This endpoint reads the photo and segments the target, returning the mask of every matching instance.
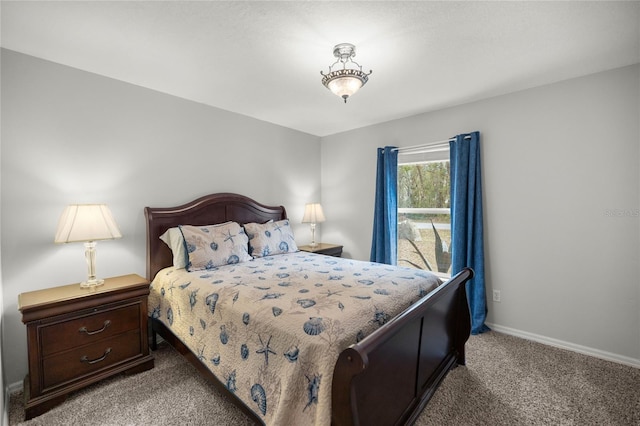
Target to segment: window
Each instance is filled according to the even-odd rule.
[[[450,203],[450,168],[448,143],[441,145],[403,151],[399,150],[398,161],[398,265],[428,270],[449,277],[451,270],[451,253],[450,248],[451,236]]]

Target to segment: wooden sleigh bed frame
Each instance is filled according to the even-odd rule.
[[[449,370],[457,365],[465,365],[465,344],[470,334],[470,317],[466,295],[465,284],[474,274],[468,267],[424,297],[361,341],[344,350],[336,362],[332,384],[332,425],[372,425],[413,424]],[[229,193],[220,193],[205,196],[186,204],[171,208],[145,208],[147,231],[147,279],[152,280],[161,269],[172,265],[173,257],[171,251],[159,238],[167,229],[183,224],[199,226],[234,221],[241,224],[286,219],[286,212],[284,206],[267,206],[241,195]],[[153,346],[157,332],[197,368],[199,372],[213,383],[257,423],[262,423],[261,419],[225,387],[179,339],[174,336],[161,321],[152,320]]]

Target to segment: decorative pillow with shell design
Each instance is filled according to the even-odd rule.
[[[249,239],[250,253],[255,258],[287,253],[297,252],[298,248],[295,242],[293,232],[287,219],[279,221],[269,222],[263,224],[253,223],[249,223],[244,226]]]
[[[180,229],[183,235],[189,260],[187,267],[188,272],[202,270],[211,270],[224,265],[247,261],[252,259],[248,252],[248,238],[243,228],[237,222],[228,222],[220,225],[199,226],[181,225]]]

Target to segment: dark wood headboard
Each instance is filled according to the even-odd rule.
[[[286,219],[286,209],[282,206],[267,206],[245,196],[231,193],[219,193],[205,196],[180,206],[174,207],[159,208],[145,207],[144,211],[146,220],[147,236],[147,279],[152,280],[159,270],[172,265],[173,258],[170,248],[158,238],[168,229],[180,225],[190,225],[201,226],[234,221],[242,224],[254,222],[263,223],[272,220],[279,220]]]

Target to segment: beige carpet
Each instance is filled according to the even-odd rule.
[[[434,425],[640,425],[640,370],[539,344],[494,332],[471,337],[467,347],[467,366],[457,368],[450,372],[417,421],[419,426]],[[250,424],[246,416],[201,378],[193,367],[184,361],[171,347],[164,346],[155,352],[156,368],[134,376],[118,376],[71,395],[65,403],[35,419],[25,423],[21,392],[12,395],[10,400],[9,425],[61,425],[239,425]]]

